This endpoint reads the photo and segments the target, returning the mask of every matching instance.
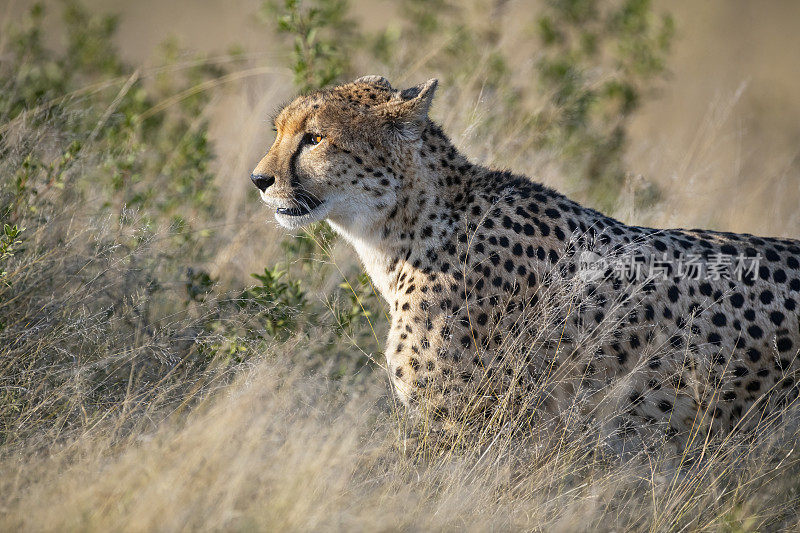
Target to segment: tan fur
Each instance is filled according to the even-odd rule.
[[[274,184],[261,193],[265,203],[279,210],[312,206],[308,213],[275,215],[280,224],[292,229],[324,219],[356,249],[369,275],[391,307],[392,325],[386,347],[387,366],[399,397],[409,405],[440,417],[490,412],[500,402],[520,402],[522,408],[563,410],[574,407],[593,416],[618,413],[621,429],[658,423],[678,434],[696,426],[724,430],[739,426],[743,418],[754,420],[797,396],[797,351],[800,346],[800,244],[796,241],[692,230],[659,230],[629,226],[576,203],[524,177],[476,166],[460,154],[427,115],[436,86],[435,79],[404,91],[394,90],[384,78],[372,76],[298,98],[283,110],[276,121],[277,139],[253,174],[274,178]],[[764,257],[761,270],[745,282],[730,279],[694,280],[676,276],[650,283],[618,283],[607,274],[589,282],[575,275],[580,250],[611,257],[627,253],[649,256],[722,253]],[[306,143],[309,133],[325,136],[317,146]],[[538,391],[540,402],[531,406],[531,391]]]

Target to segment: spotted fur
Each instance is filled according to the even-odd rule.
[[[755,423],[796,398],[800,335],[800,241],[688,229],[661,230],[627,225],[583,206],[525,177],[472,164],[427,116],[437,80],[399,92],[382,77],[372,76],[295,99],[276,118],[277,140],[252,174],[280,224],[293,229],[323,219],[356,248],[366,270],[391,309],[391,328],[386,345],[386,364],[397,395],[408,405],[443,418],[456,411],[486,412],[503,398],[532,398],[524,393],[539,389],[542,403],[524,408],[579,406],[586,413],[621,413],[619,427],[661,424],[674,434],[702,427],[720,431]],[[691,279],[670,268],[663,279],[620,280],[609,268],[592,277],[581,276],[579,258],[588,251],[605,258],[639,257],[640,262],[694,255],[707,263],[718,255],[758,260],[758,270],[739,279],[724,275],[714,279]]]

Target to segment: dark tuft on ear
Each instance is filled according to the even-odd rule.
[[[412,87],[404,90],[400,92],[400,98],[403,100],[409,100],[419,95],[420,89],[417,87]]]

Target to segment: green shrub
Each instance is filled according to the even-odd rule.
[[[118,19],[92,13],[77,2],[65,2],[61,26],[64,42],[54,50],[43,45],[44,4],[33,5],[24,23],[9,28],[0,73],[0,222],[4,229],[0,241],[0,442],[9,444],[31,438],[54,438],[86,428],[132,399],[131,410],[145,413],[187,399],[186,393],[214,373],[239,363],[221,350],[226,331],[236,331],[236,344],[250,347],[262,341],[230,326],[220,334],[217,324],[244,323],[247,317],[233,305],[218,305],[225,297],[200,265],[214,251],[218,198],[211,166],[215,153],[208,141],[209,88],[226,70],[195,56],[186,68],[187,55],[169,41],[162,49],[164,65],[151,72],[135,69],[121,60],[112,42]]]
[[[571,174],[585,181],[594,200],[606,209],[612,208],[623,186],[625,175],[624,154],[627,147],[627,130],[634,112],[666,69],[666,59],[674,31],[673,19],[669,15],[655,16],[650,0],[622,0],[611,2],[600,2],[596,0],[548,0],[546,12],[537,20],[543,53],[537,64],[540,91],[550,96],[548,104],[536,117],[537,128],[541,131],[541,144],[559,149]],[[644,196],[646,201],[654,201],[654,186],[650,185]]]
[[[305,293],[301,288],[299,280],[287,280],[285,271],[264,268],[264,274],[252,274],[260,283],[245,290],[239,300],[240,306],[247,309],[255,314],[255,319],[263,323],[265,330],[271,335],[281,338],[285,338],[297,330],[297,325],[308,305]]]
[[[348,0],[267,0],[262,4],[261,13],[262,18],[291,43],[290,67],[294,73],[296,86],[302,93],[318,89],[339,79],[345,74],[350,74],[349,52],[355,41],[354,22],[348,16]]]

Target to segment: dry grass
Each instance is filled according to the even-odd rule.
[[[751,443],[727,443],[700,463],[679,468],[660,451],[621,463],[601,459],[590,446],[533,431],[531,437],[522,441],[504,436],[458,451],[414,444],[397,437],[403,423],[385,404],[385,389],[376,383],[359,394],[288,365],[272,355],[255,362],[230,385],[204,397],[188,412],[173,411],[157,429],[131,432],[125,439],[103,424],[43,454],[5,457],[2,462],[3,529],[62,530],[402,530],[503,529],[547,531],[610,530],[652,531],[671,530],[758,530],[796,527],[797,428],[786,428],[760,440],[754,454]]]

